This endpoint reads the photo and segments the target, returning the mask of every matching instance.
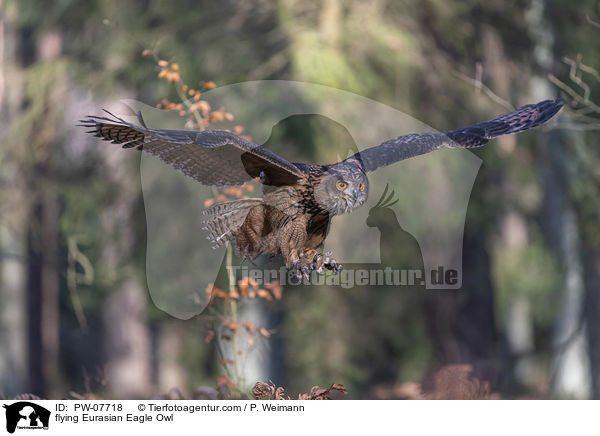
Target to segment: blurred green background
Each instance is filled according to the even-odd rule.
[[[226,1],[87,1],[0,0],[0,397],[10,398],[27,391],[50,399],[89,394],[106,398],[156,397],[176,387],[187,398],[201,386],[216,388],[225,372],[215,342],[205,340],[215,321],[207,313],[186,321],[172,318],[153,307],[145,283],[146,224],[141,191],[138,154],[101,144],[74,124],[86,113],[98,114],[105,102],[127,97],[151,104],[179,98],[171,82],[158,78],[159,66],[143,49],[179,66],[182,79],[193,88],[208,80],[221,86],[249,80],[280,79],[311,82],[350,91],[394,107],[442,131],[491,118],[526,103],[562,96],[567,103],[558,121],[547,128],[496,141],[474,153],[483,160],[469,204],[464,235],[463,288],[459,291],[426,291],[422,289],[347,289],[318,286],[283,289],[283,299],[253,301],[246,305],[271,332],[242,364],[244,383],[234,380],[243,396],[254,382],[271,380],[294,396],[316,385],[344,384],[351,398],[600,398],[600,155],[597,138],[600,127],[600,4],[596,1],[539,0],[491,1],[420,0]],[[328,144],[349,138],[345,129],[336,123],[318,115],[292,117],[279,124],[267,146],[287,157],[321,162]]]

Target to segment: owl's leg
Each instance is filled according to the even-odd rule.
[[[280,246],[280,250],[286,261],[286,266],[290,269],[295,270],[298,278],[307,277],[310,271],[303,255],[303,248],[305,244],[307,236],[306,229],[306,224],[303,220],[299,219],[289,223],[283,230],[283,234],[287,236],[282,242],[283,242]]]

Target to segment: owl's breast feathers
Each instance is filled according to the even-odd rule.
[[[308,224],[307,232],[325,233],[329,227],[329,223],[331,216],[331,212],[318,202],[315,196],[315,186],[320,183],[321,179],[325,173],[325,167],[316,165],[314,166],[307,166],[303,171],[306,175],[298,180],[294,185],[265,190],[264,200],[266,204],[274,207],[285,215],[290,219],[294,220],[303,217],[307,218]]]

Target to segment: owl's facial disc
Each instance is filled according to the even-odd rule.
[[[368,180],[362,171],[351,172],[349,171],[343,174],[337,173],[333,173],[324,177],[323,181],[319,184],[315,190],[315,196],[321,207],[336,215],[348,213],[360,206],[366,201],[368,194]]]

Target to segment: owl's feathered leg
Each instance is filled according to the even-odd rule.
[[[287,268],[296,271],[297,277],[307,276],[308,271],[308,266],[303,255],[303,249],[305,245],[307,237],[306,226],[306,219],[300,217],[295,220],[291,220],[283,227],[279,241],[279,248],[282,254],[285,259]]]

